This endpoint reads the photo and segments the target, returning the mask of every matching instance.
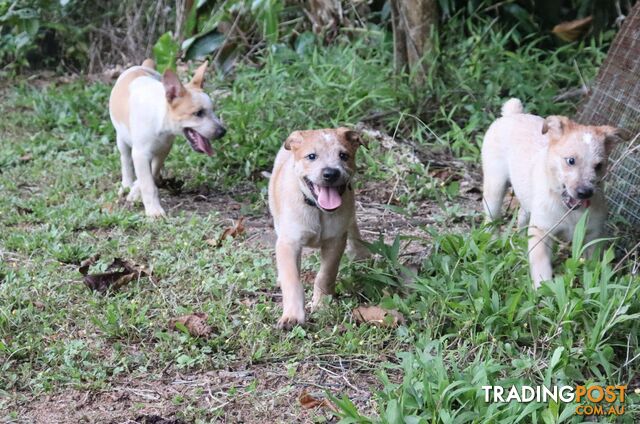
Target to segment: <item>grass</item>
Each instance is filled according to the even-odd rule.
[[[215,100],[230,130],[211,159],[194,153],[179,139],[165,167],[170,177],[183,183],[181,189],[161,196],[170,206],[170,218],[153,223],[144,218],[140,207],[128,208],[117,201],[118,157],[105,107],[110,86],[97,82],[54,83],[43,88],[25,80],[3,89],[0,154],[0,406],[5,421],[28,421],[36,407],[56,409],[40,399],[46,394],[76,405],[65,393],[91,393],[98,412],[105,393],[128,393],[130,411],[104,410],[97,418],[134,419],[139,414],[163,413],[190,422],[275,420],[279,422],[330,420],[330,413],[302,411],[296,400],[302,385],[335,395],[343,422],[579,422],[568,404],[486,404],[479,394],[482,384],[638,384],[639,279],[626,267],[614,274],[611,250],[600,260],[584,261],[574,254],[556,264],[557,278],[535,293],[529,286],[524,237],[508,230],[497,238],[477,223],[477,204],[468,209],[459,182],[434,178],[428,164],[400,164],[398,153],[374,139],[360,154],[360,188],[388,186],[398,180],[392,204],[378,207],[410,218],[424,216],[427,205],[438,211],[417,241],[430,245],[430,254],[419,260],[419,271],[408,280],[405,247],[417,237],[402,237],[405,229],[372,243],[378,259],[364,264],[343,263],[339,285],[340,299],[315,315],[308,325],[283,334],[272,327],[280,313],[270,240],[261,234],[266,228],[266,180],[260,179],[286,135],[294,129],[356,124],[363,121],[397,138],[423,156],[439,151],[465,161],[470,170],[477,161],[480,137],[506,97],[518,95],[529,109],[541,114],[572,113],[574,104],[553,102],[554,95],[581,84],[576,68],[589,81],[604,57],[607,40],[543,51],[536,40],[522,40],[486,21],[453,19],[434,49],[438,60],[424,86],[414,90],[403,78],[392,75],[390,48],[379,38],[315,50],[306,56],[281,53],[265,58],[260,68],[240,67],[232,79],[213,82],[224,93]],[[77,264],[96,253],[103,255],[93,271],[104,270],[114,257],[122,257],[151,269],[155,279],[143,278],[108,296],[92,293],[82,284]],[[365,301],[402,311],[408,321],[394,330],[355,324],[350,310]],[[205,341],[168,328],[170,318],[197,311],[206,312],[214,334]],[[214,248],[209,244],[239,215],[249,217],[249,237]],[[630,394],[624,420],[637,421],[640,401]],[[305,259],[305,272],[318,269],[316,256]],[[207,199],[198,205],[193,199],[200,194]]]

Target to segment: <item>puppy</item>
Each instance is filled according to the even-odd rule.
[[[209,140],[221,138],[227,131],[213,111],[211,99],[202,90],[207,62],[203,63],[196,71],[191,81],[185,85],[181,84],[174,72],[167,70],[162,76],[156,71],[154,62],[148,58],[141,66],[134,66],[121,74],[111,92],[109,103],[110,118],[116,131],[117,146],[120,152],[122,175],[122,191],[129,189],[127,201],[134,202],[142,198],[146,215],[152,217],[164,216],[165,212],[161,206],[156,183],[159,179],[162,166],[171,148],[176,135],[184,134],[194,151],[211,156],[213,151]]]
[[[321,248],[321,266],[315,280],[311,308],[312,312],[320,305],[323,297],[333,295],[340,260],[348,243],[349,253],[357,257],[367,257],[366,249],[362,243],[356,221],[354,194],[351,183],[356,168],[355,159],[357,148],[362,142],[358,134],[346,128],[295,131],[287,139],[277,155],[269,185],[269,205],[277,235],[276,254],[278,279],[283,293],[283,314],[276,326],[288,329],[305,321],[304,290],[300,280],[301,254],[303,247]]]
[[[607,209],[603,191],[602,179],[605,174],[608,156],[618,135],[618,129],[608,126],[587,126],[578,124],[563,116],[550,116],[546,118],[523,113],[523,107],[519,99],[510,99],[502,106],[502,116],[491,125],[485,136],[482,148],[482,161],[484,178],[483,191],[485,213],[489,219],[498,220],[501,216],[501,204],[510,182],[521,205],[518,220],[519,228],[528,225],[530,272],[535,287],[552,278],[551,252],[552,242],[550,235],[571,240],[577,222],[586,210],[590,211],[586,236],[586,243],[602,235]]]

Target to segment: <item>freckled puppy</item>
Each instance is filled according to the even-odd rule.
[[[189,83],[183,86],[172,71],[168,70],[162,75],[155,71],[153,61],[147,58],[141,66],[134,66],[121,74],[112,90],[109,102],[110,117],[116,131],[117,146],[120,152],[122,173],[122,189],[131,189],[126,199],[132,203],[142,198],[146,215],[152,217],[164,216],[165,212],[161,206],[156,184],[166,157],[171,149],[175,135],[184,134],[194,151],[211,155],[213,151],[209,140],[221,138],[227,132],[213,111],[211,99],[202,89],[207,62],[203,63],[197,70]]]
[[[311,307],[312,311],[319,306],[323,297],[333,295],[340,260],[348,242],[348,249],[356,258],[368,255],[361,241],[355,215],[355,203],[351,180],[355,171],[355,157],[358,146],[362,143],[358,134],[346,128],[295,131],[287,139],[277,155],[269,185],[269,205],[277,235],[276,254],[278,279],[283,293],[283,312],[277,327],[288,329],[305,321],[304,290],[300,280],[301,254],[303,247],[321,248],[321,266],[315,280]]]
[[[619,133],[617,129],[609,126],[587,126],[578,124],[563,116],[552,116],[545,118],[524,113],[520,99],[510,99],[503,105],[502,116],[491,125],[485,136],[482,148],[482,162],[484,178],[483,191],[484,205],[487,218],[500,219],[502,200],[510,182],[521,205],[518,220],[519,227],[528,226],[530,271],[535,287],[552,278],[551,250],[552,242],[551,235],[571,240],[576,224],[586,210],[590,210],[585,242],[601,237],[607,213],[602,181],[606,168],[608,156]]]

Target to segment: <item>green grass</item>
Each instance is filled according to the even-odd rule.
[[[355,406],[339,392],[334,392],[345,422],[517,422],[557,422],[571,407],[541,404],[485,404],[479,393],[483,384],[615,384],[638,380],[639,279],[626,267],[614,274],[611,252],[601,260],[583,261],[573,256],[556,264],[557,278],[536,292],[530,286],[523,236],[508,231],[497,237],[476,223],[477,214],[462,207],[457,183],[441,184],[423,164],[398,164],[398,155],[374,141],[360,152],[361,183],[391,184],[399,180],[395,211],[418,215],[426,203],[439,207],[438,226],[426,227],[433,249],[409,283],[402,263],[405,238],[398,237],[395,244],[372,243],[378,259],[366,264],[343,262],[338,289],[342,297],[315,315],[307,326],[285,333],[274,330],[279,311],[272,249],[251,239],[228,241],[216,249],[205,241],[217,238],[230,221],[225,199],[195,210],[182,208],[180,201],[205,191],[212,198],[228,195],[241,204],[235,214],[248,216],[250,222],[266,221],[266,180],[261,178],[286,135],[294,129],[367,123],[401,139],[423,154],[443,150],[472,164],[477,162],[481,136],[506,98],[518,95],[535,114],[573,113],[573,103],[553,103],[554,95],[581,84],[576,68],[591,80],[605,55],[606,42],[567,46],[551,53],[538,48],[536,40],[523,40],[481,21],[458,22],[454,18],[444,30],[434,52],[437,60],[425,85],[413,89],[404,77],[393,77],[389,45],[379,38],[320,49],[303,56],[281,52],[264,59],[259,68],[241,66],[231,79],[212,82],[226,93],[214,99],[230,131],[217,145],[213,159],[195,154],[179,139],[165,166],[169,175],[184,183],[183,194],[175,197],[164,191],[161,198],[176,206],[165,221],[147,221],[140,207],[128,208],[118,203],[119,160],[106,110],[109,85],[79,81],[37,88],[25,79],[4,90],[0,110],[0,310],[0,408],[5,419],[20,419],[20,407],[46,395],[76,389],[97,394],[136,380],[162,386],[165,376],[202,376],[209,371],[282,368],[286,378],[280,387],[262,387],[260,378],[224,389],[228,395],[256,405],[265,398],[287,398],[296,412],[300,381],[309,381],[309,364],[342,361],[363,364],[360,374],[377,376],[378,385],[361,387],[374,397]],[[103,256],[94,269],[104,269],[115,256],[148,266],[157,280],[142,279],[107,297],[90,292],[82,283],[77,264],[98,252]],[[365,300],[402,311],[408,322],[394,330],[355,325],[350,311]],[[229,412],[177,393],[170,402],[179,419],[203,422],[228,417]],[[167,328],[170,318],[199,310],[207,313],[215,334],[205,341]],[[640,407],[637,395],[628,396],[626,422],[637,419]],[[288,422],[285,417],[256,411],[256,417]],[[318,260],[314,255],[304,263],[305,270],[317,270]],[[577,416],[566,416],[566,422],[580,422]],[[325,420],[319,412],[309,419]]]

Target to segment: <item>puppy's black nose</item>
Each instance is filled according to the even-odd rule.
[[[588,199],[592,197],[593,193],[593,188],[589,187],[579,187],[576,191],[577,195],[579,199]]]
[[[322,171],[322,177],[324,181],[328,183],[332,183],[336,181],[339,178],[340,174],[340,170],[335,168],[324,168]]]
[[[215,131],[214,136],[217,139],[221,138],[225,135],[227,131],[225,127],[219,126],[218,126]]]

